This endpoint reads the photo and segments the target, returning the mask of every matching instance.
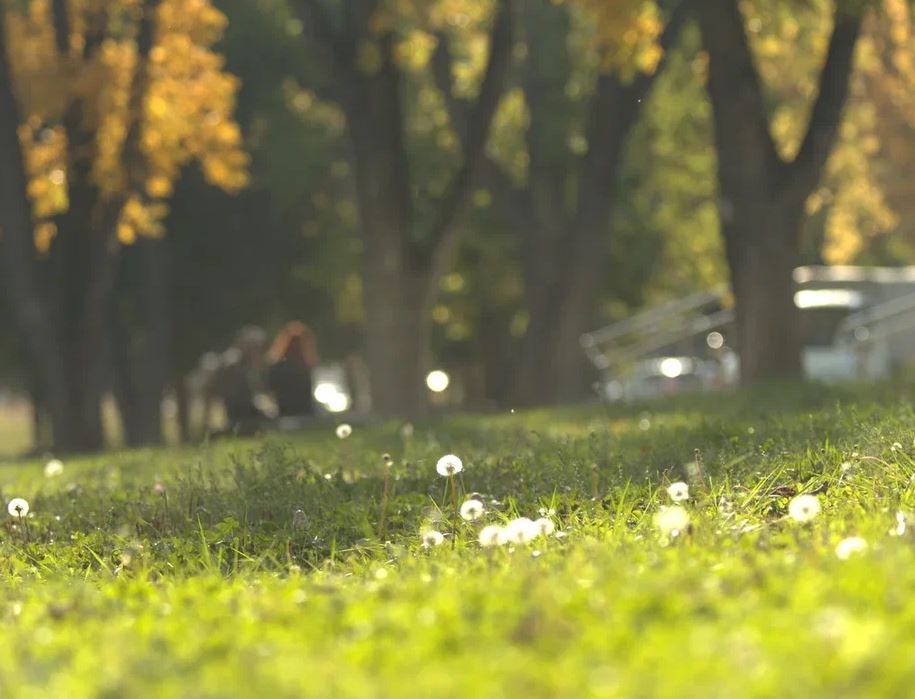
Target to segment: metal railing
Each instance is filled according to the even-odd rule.
[[[734,319],[734,309],[721,308],[726,297],[727,288],[721,287],[713,290],[698,293],[651,308],[600,329],[581,336],[580,343],[593,365],[602,372],[611,372],[661,349],[731,323]]]
[[[869,307],[850,315],[839,324],[836,333],[837,344],[854,345],[872,341],[915,329],[915,292],[913,292]]]

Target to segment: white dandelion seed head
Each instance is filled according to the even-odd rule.
[[[539,536],[548,537],[555,531],[555,524],[550,518],[542,517],[534,521],[533,524]]]
[[[542,507],[537,511],[541,517],[550,517],[555,516],[556,512],[553,508]]]
[[[442,544],[444,540],[444,537],[442,533],[436,530],[428,530],[423,532],[421,536],[423,547],[428,549]]]
[[[810,494],[802,494],[794,497],[790,502],[788,508],[789,517],[795,521],[805,523],[813,520],[821,511],[821,505],[818,497]]]
[[[402,439],[408,439],[413,436],[414,432],[414,426],[410,423],[405,423],[401,428],[400,432]]]
[[[888,531],[891,536],[904,536],[906,532],[907,520],[905,513],[897,511],[895,516],[896,520],[896,525]]]
[[[897,451],[901,451],[903,448],[902,444],[898,442],[894,442],[891,447],[891,451],[895,453]]]
[[[460,509],[460,516],[466,521],[474,521],[480,518],[484,514],[485,510],[483,503],[479,500],[475,499],[469,499],[463,503]]]
[[[667,493],[671,500],[676,503],[685,501],[689,499],[689,487],[687,483],[680,481],[682,482],[676,482],[670,485],[667,489]]]
[[[8,504],[8,512],[11,517],[24,517],[28,515],[29,511],[29,504],[24,498],[12,498]]]
[[[847,560],[852,556],[858,553],[864,552],[868,548],[868,544],[866,540],[860,537],[850,537],[842,540],[836,547],[836,556],[842,560]]]
[[[506,527],[506,537],[510,543],[521,544],[529,543],[539,535],[539,531],[535,523],[530,519],[526,517],[520,517],[510,521]]]
[[[293,527],[296,529],[304,529],[306,524],[307,520],[305,513],[302,509],[296,509],[293,515]]]
[[[438,474],[444,477],[449,477],[455,475],[463,470],[463,464],[460,458],[452,454],[448,454],[439,459],[436,466],[436,470]]]
[[[337,426],[336,431],[336,435],[339,439],[343,440],[349,437],[352,433],[352,428],[348,423],[344,423]]]
[[[482,547],[487,548],[502,545],[506,542],[503,527],[496,525],[488,525],[480,531],[478,539],[479,543]]]
[[[654,524],[664,536],[677,536],[689,526],[690,520],[689,513],[682,507],[678,505],[663,507],[654,515]]]
[[[63,462],[57,459],[53,459],[48,461],[44,468],[44,475],[49,478],[58,476],[62,474],[64,470]]]

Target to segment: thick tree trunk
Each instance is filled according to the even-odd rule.
[[[786,162],[778,153],[769,130],[768,114],[737,0],[702,0],[699,15],[704,46],[709,54],[708,92],[713,108],[720,197],[719,211],[735,298],[742,381],[751,383],[774,378],[800,377],[802,368],[798,313],[793,300],[793,269],[797,261],[805,201],[819,181],[837,135],[846,98],[861,23],[860,8],[850,13],[838,7],[806,134],[794,159]]]
[[[101,418],[101,401],[109,375],[108,369],[107,340],[108,322],[106,305],[107,295],[97,288],[96,276],[102,261],[98,247],[100,243],[93,218],[97,198],[95,189],[87,184],[89,163],[83,162],[74,164],[75,158],[71,162],[70,208],[57,221],[59,231],[48,264],[55,273],[48,278],[58,283],[50,296],[56,300],[54,317],[61,337],[69,403],[68,424],[64,434],[55,434],[55,443],[66,450],[79,451],[96,451],[103,447],[103,434]],[[75,139],[71,150],[74,154],[80,151],[81,141]]]
[[[591,229],[584,233],[581,240],[567,252],[574,258],[566,267],[568,273],[564,283],[564,290],[559,307],[555,336],[556,349],[555,360],[556,387],[555,400],[561,403],[569,403],[582,400],[591,394],[589,384],[589,366],[580,342],[581,335],[593,328],[596,301],[600,292],[602,275],[606,272],[604,243],[610,220],[601,219],[587,224]]]
[[[355,162],[357,199],[363,237],[363,302],[365,314],[366,358],[370,373],[373,408],[383,416],[409,415],[421,412],[425,404],[422,383],[424,325],[421,315],[425,300],[425,274],[421,278],[412,268],[410,254],[413,226],[413,210],[404,145],[404,119],[401,102],[401,77],[392,54],[393,36],[382,37],[383,65],[372,75],[357,74],[352,77],[358,81],[347,103],[347,118]]]
[[[178,442],[185,443],[192,438],[191,415],[191,396],[185,378],[180,375],[174,375],[172,383],[174,387],[177,413],[177,426]]]
[[[463,158],[441,200],[437,203],[438,215],[429,230],[418,235],[413,213],[413,192],[405,143],[405,116],[402,104],[402,76],[396,56],[396,37],[393,31],[378,33],[372,26],[378,4],[371,0],[352,0],[342,14],[343,34],[338,32],[320,3],[309,0],[296,4],[304,20],[317,31],[342,78],[338,84],[345,111],[355,164],[357,198],[363,242],[363,300],[366,317],[367,362],[371,377],[373,407],[384,416],[421,413],[427,403],[422,377],[428,365],[429,315],[442,276],[449,270],[463,233],[458,223],[469,204],[483,160],[490,127],[501,97],[512,55],[512,1],[499,1],[490,37],[490,53],[478,97],[469,110],[457,108],[450,86],[450,70],[444,71],[443,96],[462,144]],[[377,49],[379,65],[363,66],[354,49],[370,44]]]
[[[168,297],[169,279],[168,251],[165,240],[145,239],[137,243],[142,266],[142,287],[144,326],[137,367],[139,439],[142,444],[158,444],[163,440],[162,419],[162,403],[170,371],[171,341],[170,302]]]
[[[556,254],[563,244],[562,233],[542,224],[524,232],[523,257],[522,261],[525,284],[525,305],[528,316],[527,328],[521,343],[514,395],[515,402],[522,407],[549,403],[555,394],[556,380],[554,361],[557,347],[556,329],[559,323],[560,299],[562,293],[560,261]],[[544,214],[542,205],[537,211],[538,220],[543,222]]]
[[[510,333],[510,315],[502,309],[493,309],[484,307],[480,311],[480,327],[477,339],[478,351],[482,363],[485,399],[489,406],[506,407],[512,398],[511,393],[515,384],[515,373],[517,369],[513,338]]]
[[[529,324],[524,341],[516,395],[524,403],[573,402],[588,395],[588,366],[578,338],[590,328],[606,259],[604,243],[609,232],[624,148],[657,73],[638,76],[628,84],[611,74],[600,75],[591,104],[587,134],[588,152],[581,158],[571,158],[565,145],[563,114],[570,110],[566,90],[569,69],[565,46],[568,39],[567,11],[544,0],[526,4],[526,23],[529,52],[525,91],[530,111],[528,146],[530,157],[528,189],[521,198],[528,203],[535,225],[523,221],[524,273]],[[676,4],[659,42],[669,52],[687,19],[690,1]]]
[[[125,334],[117,333],[113,341],[112,382],[112,391],[117,407],[121,422],[125,444],[129,446],[138,446],[142,443],[136,387],[134,377],[131,370],[131,357],[129,340]]]
[[[370,375],[372,403],[373,409],[383,416],[414,416],[424,411],[426,400],[423,378],[428,364],[426,349],[427,324],[422,313],[420,285],[416,279],[400,274],[389,274],[382,270],[372,269],[365,272],[370,291],[364,298],[366,317],[365,324],[367,359]]]
[[[801,373],[801,345],[799,333],[799,315],[794,300],[793,270],[797,260],[797,245],[796,230],[781,216],[771,215],[781,213],[776,203],[769,208],[770,217],[752,220],[736,219],[726,227],[728,258],[737,312],[737,347],[741,360],[741,380],[748,384],[770,379],[798,377]]]
[[[59,339],[39,290],[34,262],[30,203],[27,196],[23,155],[18,137],[19,115],[12,85],[5,40],[5,28],[0,21],[0,257],[8,301],[20,328],[35,368],[41,396],[50,416],[55,441],[69,430],[69,416],[70,404],[67,393],[66,369],[61,356]]]

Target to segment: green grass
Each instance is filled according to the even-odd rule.
[[[0,697],[310,697],[409,698],[456,697],[906,697],[915,685],[915,517],[904,536],[890,536],[898,511],[915,513],[915,410],[899,391],[829,392],[817,389],[691,398],[642,410],[587,408],[480,417],[462,416],[420,426],[405,441],[398,425],[358,428],[343,442],[329,428],[301,436],[216,444],[210,448],[126,452],[67,462],[62,476],[46,479],[38,462],[0,465],[3,500],[25,496],[34,516],[5,520],[0,539]],[[435,473],[435,462],[443,453],[457,453],[465,462],[458,489],[483,494],[490,509],[482,523],[502,522],[550,507],[563,537],[540,538],[530,544],[481,549],[476,526],[453,519],[446,481]],[[673,537],[661,535],[654,523],[670,482],[689,479],[691,529]],[[817,492],[823,511],[812,523],[802,525],[785,517],[792,493]],[[850,535],[865,538],[868,550],[841,561],[835,545]],[[394,457],[383,537],[379,538],[384,486],[383,452]],[[419,532],[434,525],[447,535],[443,545],[423,550]],[[703,476],[691,475],[695,448],[702,452]]]

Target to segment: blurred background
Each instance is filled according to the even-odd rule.
[[[457,408],[479,411],[586,401],[642,401],[688,390],[722,390],[741,382],[879,380],[905,375],[915,351],[915,182],[915,20],[908,0],[91,0],[3,0],[0,54],[0,324],[0,453],[95,451],[105,447],[199,440],[203,435],[306,427],[311,421],[415,417]]]

